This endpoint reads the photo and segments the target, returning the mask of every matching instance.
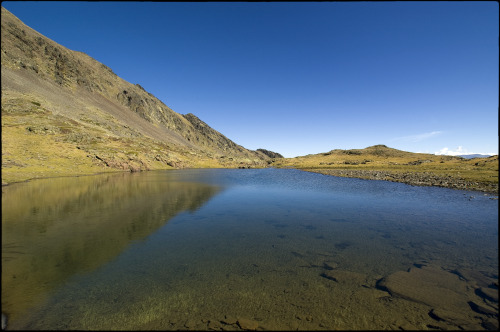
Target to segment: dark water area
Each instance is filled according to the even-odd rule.
[[[399,183],[342,178],[292,170],[264,169],[209,169],[205,170],[179,170],[35,180],[2,188],[2,311],[8,318],[7,329],[150,330],[231,330],[249,329],[266,330],[453,329],[488,330],[498,328],[498,199],[482,193],[431,187],[415,187]]]

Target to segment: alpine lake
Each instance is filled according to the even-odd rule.
[[[43,179],[2,187],[2,320],[8,330],[365,330],[415,329],[422,330],[498,330],[498,197],[484,193],[433,187],[417,187],[393,182],[334,177],[291,169],[195,169],[106,174],[76,177]]]

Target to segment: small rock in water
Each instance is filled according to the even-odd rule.
[[[338,266],[338,264],[334,262],[325,262],[324,261],[323,266],[326,270],[333,270],[337,268]]]
[[[221,328],[221,323],[217,321],[212,321],[212,320],[208,322],[208,326],[206,326],[210,329],[215,330],[220,330]]]
[[[348,271],[344,270],[334,269],[332,270],[327,270],[322,273],[321,276],[327,279],[341,283],[348,283],[355,284],[360,286],[366,282],[366,276],[362,274],[355,272]]]
[[[7,326],[7,318],[6,314],[2,313],[1,322],[1,326],[2,330],[5,330]]]
[[[240,327],[241,328],[245,330],[256,330],[259,325],[256,321],[244,318],[239,318],[241,319],[238,319],[237,323]]]
[[[476,289],[475,293],[482,298],[485,299],[498,303],[499,300],[499,296],[498,289],[489,288],[485,287],[481,287],[477,289]]]
[[[238,320],[234,317],[229,315],[225,315],[225,318],[221,321],[224,323],[230,325],[235,324],[237,321]]]
[[[469,301],[468,303],[473,311],[477,312],[478,313],[493,317],[498,317],[498,313],[492,308],[488,308],[487,306],[482,304],[478,304],[473,301]]]
[[[185,327],[189,328],[193,328],[197,326],[198,324],[195,320],[191,319],[187,320],[184,324]]]
[[[344,241],[345,242],[338,243],[334,245],[336,249],[344,250],[345,249],[352,245],[351,244],[350,242]]]

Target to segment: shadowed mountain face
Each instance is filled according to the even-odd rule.
[[[265,166],[270,158],[261,152],[248,150],[236,144],[191,114],[184,116],[175,112],[138,84],[132,84],[115,75],[111,69],[81,52],[72,51],[43,36],[25,25],[7,10],[1,7],[2,120],[3,167],[6,171],[6,180],[16,180],[12,174],[21,173],[28,179],[32,173],[44,176],[69,174],[121,169],[140,170],[191,167],[218,167]],[[36,152],[28,149],[33,144],[42,146]],[[68,161],[71,169],[66,169],[64,161]]]

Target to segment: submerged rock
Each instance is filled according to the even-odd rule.
[[[498,317],[498,310],[482,303],[482,299],[477,294],[472,286],[476,283],[470,283],[462,277],[455,273],[448,272],[437,267],[422,266],[420,267],[413,267],[406,271],[399,271],[388,276],[378,281],[377,288],[388,291],[392,296],[427,305],[432,308],[429,313],[429,316],[438,321],[444,321],[450,324],[464,328],[469,328],[479,323],[476,318],[478,313],[487,316],[482,318],[494,317]]]
[[[441,308],[438,309],[433,309],[429,312],[429,316],[434,319],[438,321],[442,321],[451,322],[458,326],[465,326],[471,323],[469,320],[463,318],[463,314]]]
[[[2,330],[5,330],[7,326],[7,318],[6,314],[2,313],[1,318],[1,326]]]
[[[476,289],[475,293],[482,298],[493,302],[498,303],[499,297],[499,293],[498,289],[479,287],[481,288]]]
[[[491,317],[498,317],[498,311],[496,311],[492,308],[488,307],[487,305],[479,304],[473,301],[468,302],[468,303],[473,311]]]
[[[421,268],[412,267],[409,271],[399,271],[383,279],[378,282],[378,287],[385,289],[390,292],[392,296],[400,297],[428,305],[435,308],[444,308],[460,310],[469,309],[467,303],[473,294],[467,286],[467,283],[454,274],[437,268],[427,267],[424,266]]]
[[[456,269],[458,270],[451,271],[471,284],[475,287],[488,287],[496,282],[498,283],[498,277],[495,277],[485,272],[477,270],[469,269]]]
[[[241,329],[248,330],[255,330],[257,329],[259,325],[257,321],[249,319],[243,318],[239,318],[237,322]]]
[[[352,284],[361,285],[366,284],[366,276],[360,273],[343,270],[334,269],[330,270],[327,270],[320,275],[327,279],[341,283],[348,283]]]

